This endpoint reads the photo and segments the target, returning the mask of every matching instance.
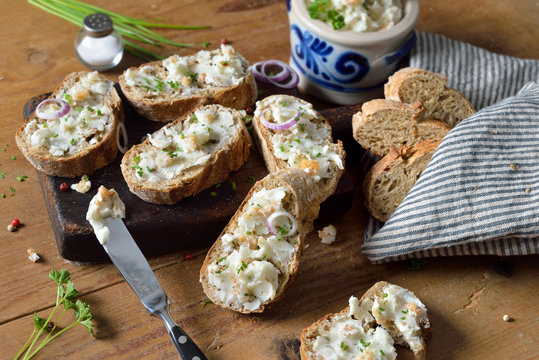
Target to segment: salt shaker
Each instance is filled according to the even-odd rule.
[[[80,61],[87,67],[93,70],[102,71],[108,70],[119,64],[122,58],[124,46],[121,37],[113,27],[112,20],[107,14],[97,13],[85,17],[83,23],[83,27],[78,33],[75,39],[75,51]]]

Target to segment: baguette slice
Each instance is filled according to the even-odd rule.
[[[56,88],[50,97],[70,102],[70,111],[59,119],[46,120],[38,117],[34,111],[16,133],[15,138],[18,147],[29,162],[37,169],[49,175],[67,177],[77,177],[85,174],[90,175],[99,169],[111,163],[116,158],[118,147],[116,138],[118,125],[124,118],[121,100],[113,86],[113,82],[96,72],[75,72],[66,76],[62,83]]]
[[[365,176],[363,184],[363,189],[367,210],[377,219],[384,222],[391,216],[410,190],[426,167],[442,139],[435,139],[422,142],[412,147],[408,147],[394,148],[371,168]]]
[[[160,204],[173,204],[185,197],[194,195],[210,187],[227,179],[231,171],[238,170],[249,158],[251,141],[241,115],[238,111],[218,105],[206,105],[168,124],[149,136],[143,143],[133,146],[122,158],[121,168],[122,174],[131,191],[145,201]]]
[[[205,104],[219,104],[230,108],[242,109],[254,103],[258,94],[255,80],[248,62],[229,45],[222,45],[219,49],[211,51],[203,50],[192,56],[182,56],[174,55],[162,61],[153,62],[126,70],[119,78],[121,88],[127,99],[139,114],[152,121],[168,122],[184,115]]]
[[[287,169],[275,173],[271,173],[254,185],[237,211],[209,251],[200,272],[200,281],[207,296],[216,304],[224,308],[243,313],[260,313],[270,304],[278,300],[296,275],[305,237],[313,229],[313,220],[318,216],[319,206],[319,194],[311,177],[299,169]],[[275,235],[269,231],[266,221],[271,221],[275,230]],[[292,217],[295,224],[295,231],[288,217],[286,213]]]
[[[346,155],[341,141],[333,142],[331,126],[325,118],[313,108],[312,104],[296,97],[284,95],[274,95],[257,102],[257,107],[253,119],[254,136],[269,172],[274,172],[288,168],[300,168],[313,177],[319,189],[322,202],[334,193],[345,166],[344,159]],[[279,125],[297,117],[300,112],[299,122],[287,129],[281,130],[272,129],[262,124],[263,120],[275,125]]]
[[[385,156],[392,148],[404,146],[410,147],[416,145],[425,140],[436,139],[443,138],[450,129],[448,125],[442,121],[436,120],[419,121],[425,110],[423,106],[418,102],[411,105],[391,100],[381,99],[376,99],[363,104],[360,111],[353,116],[353,135],[355,139],[361,146],[377,155],[381,157]]]
[[[426,342],[430,337],[430,321],[427,314],[427,309],[413,293],[401,287],[381,281],[375,284],[362,296],[360,300],[352,296],[349,301],[349,306],[340,312],[327,315],[304,330],[301,335],[300,355],[303,360],[316,360],[395,359],[397,354],[393,343],[411,347],[417,360],[425,359]]]
[[[475,113],[475,110],[471,104],[465,96],[456,90],[447,87],[448,80],[445,75],[432,73],[425,70],[407,67],[398,71],[390,77],[384,87],[384,91],[386,99],[390,99],[410,104],[420,101],[427,109],[423,115],[423,119],[437,119],[446,122],[451,129],[464,119]]]

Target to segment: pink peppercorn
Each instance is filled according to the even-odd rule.
[[[15,227],[19,227],[21,223],[20,222],[18,219],[13,219],[11,224]]]
[[[59,189],[62,191],[66,191],[68,188],[67,182],[66,184],[65,182],[63,183],[59,186]]]
[[[193,255],[189,253],[185,255],[185,260],[191,260],[193,259]]]

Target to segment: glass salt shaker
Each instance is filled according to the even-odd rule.
[[[83,23],[83,27],[78,33],[75,39],[75,51],[80,61],[87,67],[93,70],[102,71],[108,70],[119,64],[123,55],[124,46],[121,37],[113,27],[112,20],[107,14],[97,13],[85,17]]]

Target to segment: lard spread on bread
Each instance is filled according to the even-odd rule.
[[[313,121],[317,115],[311,104],[298,101],[291,97],[272,96],[272,102],[265,102],[263,109],[257,108],[255,115],[267,122],[277,124],[282,124],[295,118],[298,122],[284,131],[276,130],[271,135],[274,156],[287,162],[290,167],[302,169],[316,180],[333,177],[334,173],[333,168],[344,169],[343,158],[330,145],[329,139],[331,139],[330,130],[325,124],[319,121]]]
[[[125,81],[128,86],[137,86],[146,90],[152,95],[181,92],[184,97],[194,94],[208,87],[228,87],[239,84],[242,79],[246,76],[249,65],[247,61],[229,45],[224,44],[218,49],[211,51],[202,50],[192,56],[182,56],[174,55],[162,61],[166,72],[166,78],[160,78],[155,75],[155,69],[150,65],[129,69],[125,73]]]
[[[103,245],[108,242],[110,235],[110,231],[106,224],[106,218],[125,218],[125,205],[114,189],[108,189],[103,186],[100,186],[96,195],[91,199],[87,213],[86,218],[92,226],[95,234],[100,243]]]
[[[280,273],[287,269],[295,251],[292,238],[286,237],[294,234],[295,226],[287,216],[276,216],[272,225],[278,230],[277,235],[272,233],[266,223],[268,216],[285,212],[283,201],[287,194],[287,189],[282,186],[268,190],[262,189],[253,193],[244,211],[239,218],[237,226],[232,233],[227,233],[222,236],[223,248],[227,255],[208,266],[209,272],[209,283],[217,287],[216,297],[226,305],[238,304],[248,311],[258,309],[262,304],[275,297],[279,284],[278,277]]]
[[[58,92],[54,98],[66,101],[70,106],[69,112],[59,118],[39,121],[35,119],[29,122],[25,128],[25,132],[30,138],[31,144],[37,147],[45,147],[54,156],[70,155],[82,149],[86,143],[92,145],[100,141],[104,134],[110,131],[113,124],[113,115],[109,106],[104,105],[113,86],[113,82],[95,72],[91,72],[81,77],[79,81],[67,90]]]

